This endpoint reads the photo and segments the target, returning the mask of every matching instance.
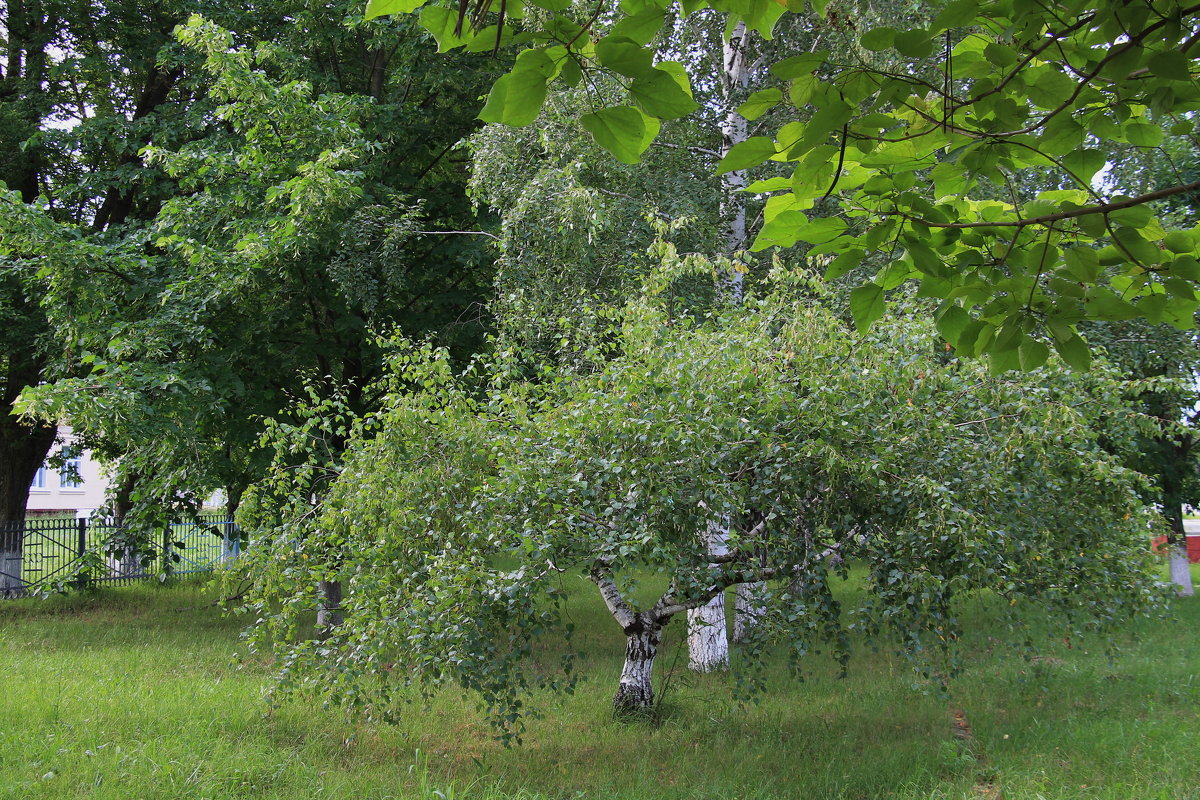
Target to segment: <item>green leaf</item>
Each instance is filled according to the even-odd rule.
[[[947,29],[973,25],[980,11],[980,6],[977,0],[955,0],[950,3],[939,13],[930,27],[931,32],[939,32]]]
[[[854,268],[860,265],[866,254],[865,250],[855,248],[842,253],[829,264],[823,276],[824,280],[831,281],[841,277]]]
[[[984,55],[987,60],[993,64],[1000,67],[1006,67],[1015,64],[1019,57],[1014,49],[1002,44],[995,42],[991,42],[984,48]]]
[[[498,26],[493,24],[482,29],[468,40],[464,47],[464,51],[475,53],[493,51],[497,46],[497,36]],[[499,46],[502,47],[512,42],[514,34],[511,27],[507,26],[500,31]]]
[[[762,226],[751,247],[752,251],[757,252],[772,247],[790,247],[795,245],[798,240],[796,233],[808,220],[807,216],[799,210],[788,210],[778,214]]]
[[[653,69],[653,51],[642,46],[628,38],[609,34],[596,44],[596,56],[602,66],[627,77],[635,78],[648,73]]]
[[[798,240],[814,244],[819,244],[831,241],[841,235],[847,229],[847,223],[843,219],[835,217],[826,217],[812,220],[796,229],[795,235]]]
[[[776,154],[775,144],[773,140],[767,137],[752,137],[744,141],[734,145],[718,164],[717,171],[718,175],[751,167],[761,164]]]
[[[1194,256],[1184,254],[1178,257],[1169,263],[1168,268],[1169,273],[1173,276],[1188,280],[1200,282],[1200,263]]]
[[[1085,300],[1085,307],[1090,318],[1117,321],[1132,319],[1140,314],[1137,309],[1110,290],[1103,287],[1092,287],[1088,290]]]
[[[799,76],[792,80],[789,90],[789,100],[796,108],[802,108],[810,102],[821,85],[820,79],[814,74]]]
[[[1185,254],[1193,252],[1195,248],[1194,241],[1194,237],[1190,232],[1181,230],[1169,231],[1163,242],[1165,247],[1171,252],[1177,254]]]
[[[1042,66],[1029,71],[1026,77],[1026,82],[1028,97],[1037,105],[1043,108],[1050,109],[1055,108],[1069,99],[1076,88],[1075,81],[1063,73],[1049,66]]]
[[[781,80],[789,80],[799,77],[810,75],[822,65],[828,56],[828,51],[821,50],[790,57],[774,64],[769,69],[770,73]]]
[[[1159,126],[1148,123],[1128,123],[1123,129],[1124,137],[1130,144],[1143,147],[1156,147],[1161,144],[1163,137],[1163,131]]]
[[[876,28],[869,30],[860,37],[860,43],[865,49],[873,51],[882,51],[893,47],[898,31],[894,28],[885,26]]]
[[[989,374],[996,376],[1008,372],[1022,369],[1018,349],[1013,349],[997,350],[993,349],[988,351],[988,364]]]
[[[1046,363],[1050,352],[1048,346],[1041,341],[1026,338],[1021,344],[1018,350],[1020,369],[1024,371],[1031,371],[1037,369]]]
[[[1087,371],[1091,365],[1091,357],[1088,346],[1078,334],[1072,333],[1069,337],[1063,338],[1053,337],[1053,344],[1058,353],[1069,366],[1078,371]]]
[[[547,79],[539,69],[530,66],[522,67],[518,65],[514,70],[498,79],[494,85],[483,108],[478,117],[485,122],[500,123],[517,127],[529,125],[537,118],[546,97],[547,87]]]
[[[933,51],[933,42],[929,32],[919,27],[898,32],[894,38],[894,48],[903,55],[918,59],[928,57]]]
[[[457,36],[454,32],[457,22],[457,13],[448,7],[438,6],[428,6],[422,9],[419,18],[420,25],[433,35],[438,44],[437,52],[443,53],[466,43],[472,36],[464,29],[464,36]]]
[[[363,17],[368,20],[386,15],[410,13],[425,4],[426,0],[369,0]]]
[[[782,91],[778,88],[773,87],[754,92],[746,101],[738,107],[737,113],[746,119],[752,121],[757,119],[782,101]]]
[[[1149,69],[1155,76],[1169,80],[1187,81],[1191,80],[1190,65],[1190,60],[1184,53],[1176,49],[1171,49],[1157,53],[1150,58],[1147,65]]]
[[[850,308],[856,327],[860,333],[865,333],[872,323],[882,317],[885,311],[884,289],[875,283],[869,283],[853,290],[850,294]]]
[[[646,45],[652,40],[662,26],[665,10],[651,6],[624,18],[614,25],[610,32],[610,36],[627,38],[641,45]]]
[[[1091,181],[1095,174],[1105,166],[1107,159],[1103,151],[1091,148],[1079,148],[1067,153],[1061,160],[1063,165],[1085,184],[1090,185]]]
[[[679,85],[676,76],[665,70],[655,68],[634,80],[629,89],[630,95],[642,110],[651,116],[661,119],[672,119],[685,116],[699,108],[689,92]]]
[[[957,346],[961,333],[972,320],[968,312],[956,303],[949,303],[938,315],[935,321],[936,328],[941,336],[952,345]]]
[[[618,106],[583,115],[581,122],[583,126],[592,136],[596,143],[610,152],[620,161],[630,164],[638,163],[642,155],[659,132],[661,125],[658,119],[648,116],[633,106]]]

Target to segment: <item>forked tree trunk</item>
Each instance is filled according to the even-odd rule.
[[[626,642],[626,654],[618,690],[613,701],[614,709],[618,712],[636,712],[650,709],[654,702],[652,675],[654,661],[662,638],[663,622],[655,620],[651,615],[644,613],[637,615],[633,623],[625,628]]]
[[[728,668],[729,652],[724,592],[720,592],[704,605],[688,611],[688,630],[689,668],[699,672],[710,672]],[[728,553],[727,538],[728,518],[709,522],[705,534],[707,553],[712,556],[722,556]]]
[[[327,581],[323,580],[318,582],[318,604],[316,625],[319,632],[326,632],[341,625],[343,621],[343,614],[342,610],[343,594],[342,584],[340,580]]]

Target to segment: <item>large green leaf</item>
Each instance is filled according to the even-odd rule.
[[[677,76],[666,70],[654,68],[634,80],[628,92],[641,109],[651,116],[661,119],[672,119],[685,116],[700,107],[685,88],[680,86]]]
[[[448,7],[440,6],[429,6],[422,9],[419,19],[420,24],[433,35],[438,44],[438,52],[443,53],[468,42],[472,37],[469,31],[464,29],[462,37],[454,33],[457,23],[457,13]]]
[[[538,116],[546,97],[547,87],[547,79],[538,69],[529,67],[518,68],[496,80],[479,117],[483,121],[503,124],[519,127],[531,124]]]
[[[850,299],[850,308],[856,327],[860,333],[865,332],[871,324],[883,316],[885,310],[884,289],[876,283],[869,283],[851,290]]]
[[[596,45],[596,54],[601,66],[627,77],[635,78],[649,72],[653,67],[653,51],[624,36],[609,35],[600,40]]]
[[[742,117],[751,121],[757,119],[782,101],[782,91],[776,87],[772,87],[754,92],[737,110]]]
[[[386,15],[410,13],[425,4],[428,0],[368,0],[364,15],[367,20]]]
[[[773,156],[776,152],[774,141],[767,137],[753,137],[734,145],[718,164],[717,173],[722,174],[733,171],[741,170],[761,164]]]
[[[661,126],[660,121],[631,106],[619,106],[585,114],[581,119],[581,124],[592,136],[596,143],[610,152],[620,161],[631,164],[638,163],[642,155],[657,135]]]

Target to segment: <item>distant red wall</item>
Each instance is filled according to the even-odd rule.
[[[1200,563],[1200,534],[1190,534],[1186,536],[1187,549],[1189,561],[1193,563]],[[1152,542],[1152,548],[1155,553],[1165,555],[1163,547],[1166,543],[1166,536],[1160,536],[1154,538]]]

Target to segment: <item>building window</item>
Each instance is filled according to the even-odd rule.
[[[60,472],[60,489],[77,489],[82,486],[81,467],[81,458],[80,451],[73,447],[63,447],[62,452],[62,468]]]
[[[31,484],[31,489],[46,489],[46,470],[44,466],[37,470]]]

